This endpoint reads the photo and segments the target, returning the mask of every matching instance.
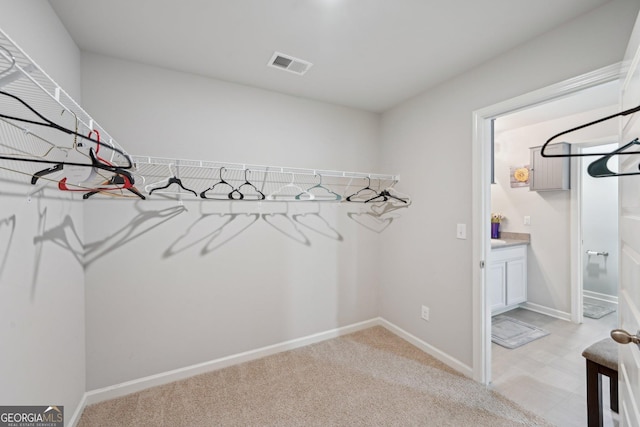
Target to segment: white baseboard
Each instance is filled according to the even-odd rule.
[[[86,400],[87,398],[87,393],[85,392],[82,397],[80,401],[73,414],[69,420],[67,424],[68,427],[75,427],[79,421],[82,414],[87,404]]]
[[[583,290],[583,300],[590,301],[596,303],[600,303],[604,302],[608,306],[612,308],[617,308],[618,302],[618,297],[591,291]]]
[[[162,385],[194,376],[265,357],[271,355],[305,346],[341,336],[374,326],[380,325],[380,318],[375,318],[370,320],[300,338],[245,352],[161,373],[90,391],[85,394],[85,405],[101,402],[130,394],[152,387]]]
[[[473,379],[473,368],[452,357],[399,327],[380,317],[380,324],[388,330],[409,342],[421,350],[430,355],[466,376]]]
[[[120,397],[146,389],[184,379],[200,374],[217,370],[282,352],[295,349],[362,330],[375,326],[381,326],[409,342],[462,374],[472,378],[473,374],[472,368],[386,320],[381,318],[375,318],[369,320],[308,336],[261,348],[186,367],[173,370],[86,392],[68,424],[69,427],[75,427],[79,420],[86,405],[92,404]]]
[[[571,321],[571,314],[569,313],[547,307],[529,302],[526,302],[521,305],[522,308],[532,311],[536,312],[567,321]]]

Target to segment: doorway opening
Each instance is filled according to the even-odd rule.
[[[582,158],[579,175],[580,218],[582,247],[580,268],[582,288],[583,316],[595,319],[599,319],[617,311],[618,293],[618,240],[619,200],[617,179],[591,179],[587,172],[589,162],[586,158]],[[619,147],[617,143],[592,145],[582,148],[581,153],[611,152]],[[618,162],[611,158],[608,166],[611,171],[618,171]]]
[[[490,221],[492,209],[491,190],[492,154],[492,122],[496,119],[527,110],[535,111],[556,101],[563,100],[579,92],[618,80],[619,65],[614,65],[596,71],[474,112],[473,159],[474,177],[473,200],[473,239],[473,260],[479,268],[473,278],[474,290],[473,298],[474,320],[474,379],[488,385],[491,380],[491,309],[489,305],[490,297],[488,289],[488,269],[484,267],[491,259]],[[560,308],[554,308],[555,303],[541,304],[526,302],[527,308],[544,312],[545,305],[550,306],[547,314],[577,323],[582,320],[582,285],[577,282],[579,278],[577,256],[581,246],[578,238],[580,231],[573,223],[567,223],[570,235],[570,251],[572,259],[568,268],[570,280],[570,290],[566,290]],[[514,223],[525,225],[527,217],[531,225],[535,222],[535,216],[523,214],[517,210],[512,214]],[[580,211],[577,196],[571,195],[571,215]],[[547,296],[552,299],[559,297],[552,292]],[[544,216],[539,218],[544,223]]]

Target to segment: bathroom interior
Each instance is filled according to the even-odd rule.
[[[556,162],[551,173],[540,165],[539,148],[553,135],[618,112],[619,82],[615,81],[582,91],[573,95],[497,118],[493,125],[493,179],[491,185],[492,237],[488,269],[488,296],[492,319],[492,384],[504,391],[517,393],[516,381],[550,381],[559,392],[567,392],[571,396],[583,394],[584,361],[580,355],[585,345],[605,336],[617,322],[618,210],[618,178],[593,178],[587,174],[586,167],[598,157],[574,157],[542,160]],[[601,124],[568,134],[554,142],[570,142],[563,147],[573,153],[599,153],[613,151],[619,124],[615,119]],[[495,327],[505,316],[528,322],[545,329],[548,335],[517,348],[510,349],[496,344]],[[566,178],[558,185],[545,186],[540,177],[543,173],[562,174]],[[546,395],[541,401],[541,406],[548,400]],[[562,150],[562,143],[553,149]],[[615,168],[614,162],[610,162],[609,168]],[[539,180],[535,181],[536,170]]]
[[[545,161],[565,161],[568,165],[568,184],[565,189],[532,189],[528,181],[536,173],[531,170],[532,152],[555,134],[616,112],[619,82],[615,81],[582,91],[574,95],[498,118],[494,124],[494,160],[491,196],[492,213],[502,216],[498,237],[492,240],[492,250],[504,249],[506,239],[525,242],[527,249],[527,308],[542,310],[560,317],[571,318],[571,298],[572,262],[580,262],[584,302],[602,304],[615,309],[617,273],[617,178],[592,178],[586,174],[586,168],[595,157],[577,157],[562,159],[541,159]],[[562,136],[571,146],[572,152],[595,153],[612,151],[610,144],[616,143],[617,121],[610,121]],[[572,253],[572,241],[578,239],[580,254]]]

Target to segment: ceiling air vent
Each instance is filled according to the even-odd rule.
[[[272,67],[287,71],[300,75],[304,75],[313,64],[307,61],[302,60],[279,52],[275,52],[271,58],[267,65]]]

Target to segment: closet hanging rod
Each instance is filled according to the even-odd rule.
[[[298,175],[332,177],[353,179],[366,178],[389,181],[400,181],[399,175],[361,172],[356,172],[316,169],[262,165],[243,163],[217,162],[210,161],[178,159],[133,155],[130,157],[135,165],[179,165],[181,168],[190,167],[206,169],[218,169],[222,167],[229,170],[244,170],[248,169],[255,172],[274,173],[282,173]]]

